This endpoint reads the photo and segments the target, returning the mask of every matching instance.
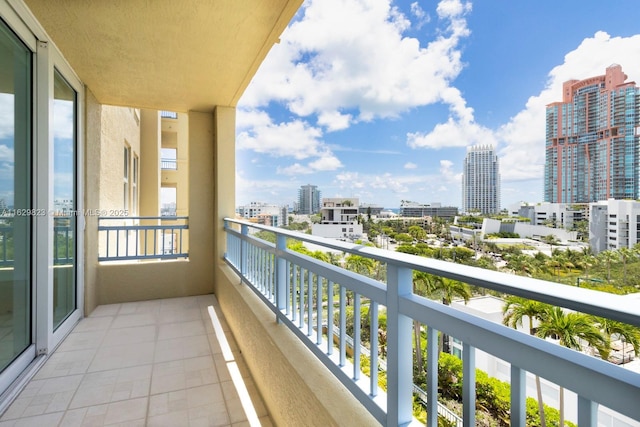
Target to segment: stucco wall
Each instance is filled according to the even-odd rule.
[[[189,113],[189,181],[198,185],[189,185],[189,230],[190,240],[188,260],[176,261],[117,263],[101,263],[98,267],[98,303],[103,304],[205,294],[213,292],[214,233],[213,228],[214,196],[213,191],[214,149],[213,134],[214,122],[212,113]],[[104,185],[115,185],[114,181]]]

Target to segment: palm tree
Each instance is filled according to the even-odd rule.
[[[505,304],[503,307],[503,324],[515,329],[519,326],[523,326],[523,319],[527,318],[529,323],[529,335],[535,335],[536,329],[534,326],[534,321],[541,321],[548,309],[548,305],[538,301],[526,299],[521,297],[513,296],[508,296],[505,300]],[[542,427],[546,427],[544,408],[540,379],[538,375],[535,375],[539,415]]]
[[[462,298],[466,304],[471,297],[471,290],[467,284],[459,281],[433,275],[429,275],[430,277],[427,293],[428,292],[429,297],[441,299],[444,305],[450,305],[454,298]],[[443,333],[440,334],[439,352],[449,352],[449,338]],[[445,343],[448,345],[445,351]]]
[[[623,339],[625,343],[631,344],[636,355],[640,355],[640,328],[628,324],[605,318],[595,317],[595,323],[605,336],[610,348],[611,340],[613,336],[617,339]]]
[[[611,265],[617,262],[619,259],[618,255],[614,251],[610,250],[606,250],[598,253],[598,260],[603,263],[606,267],[607,271],[607,282],[610,283],[611,277]]]
[[[626,248],[628,247],[623,247],[618,250],[619,259],[620,259],[623,264],[623,284],[626,285],[627,269],[626,270],[628,260],[635,257],[636,257],[637,253],[634,249]]]
[[[538,328],[536,335],[542,338],[552,337],[558,339],[560,345],[580,351],[582,347],[583,340],[590,346],[594,347],[605,361],[608,357],[609,352],[606,339],[602,332],[594,325],[592,316],[581,313],[565,313],[561,307],[551,307],[546,311]],[[559,426],[564,427],[564,388],[560,386],[560,415]]]
[[[430,278],[428,273],[413,270],[413,293],[417,295],[426,296],[428,292]],[[423,369],[423,364],[421,340],[421,334],[420,323],[416,320],[413,321],[414,335],[414,346],[416,354],[416,362],[417,372],[421,373]]]

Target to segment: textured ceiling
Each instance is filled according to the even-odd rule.
[[[25,0],[28,6],[78,75],[102,104],[107,104],[177,111],[211,111],[215,105],[235,106],[262,61],[302,3],[301,0],[73,0]]]

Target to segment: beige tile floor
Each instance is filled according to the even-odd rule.
[[[214,295],[201,296],[99,306],[91,315],[80,322],[0,418],[0,427],[19,426],[235,426],[273,425],[222,316]],[[209,306],[214,306],[219,323],[211,318]]]

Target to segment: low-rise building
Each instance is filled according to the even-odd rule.
[[[358,223],[358,210],[359,202],[358,198],[323,198],[320,211],[321,219],[321,223],[312,225],[312,234],[318,236],[330,238],[345,239],[356,239],[362,236],[363,232],[363,225]]]
[[[635,245],[640,242],[640,202],[631,200],[611,200],[595,202],[589,205],[590,214],[589,231],[589,242],[591,249],[595,254],[605,250],[615,250],[623,248],[631,248]]]

